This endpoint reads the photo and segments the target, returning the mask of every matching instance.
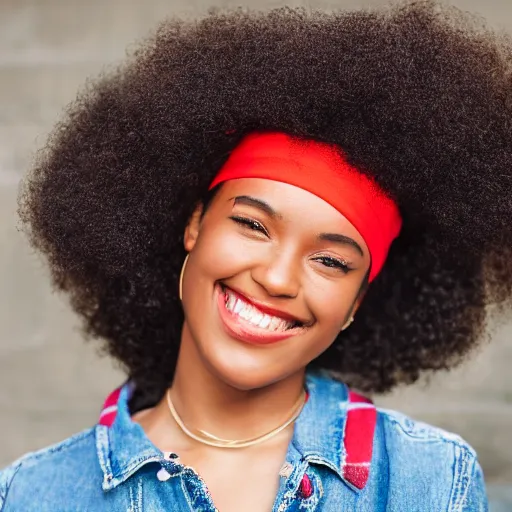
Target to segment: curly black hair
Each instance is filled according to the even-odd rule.
[[[399,383],[412,383],[425,371],[451,368],[486,335],[486,306],[510,307],[512,292],[512,72],[512,44],[509,37],[495,33],[467,14],[431,1],[417,1],[380,10],[330,13],[284,8],[263,12],[246,11],[212,12],[197,21],[167,20],[118,69],[105,73],[81,92],[39,153],[20,193],[20,216],[34,246],[47,256],[56,288],[69,293],[73,308],[84,320],[84,331],[89,337],[100,338],[150,402],[158,400],[173,378],[184,314],[177,294],[179,273],[184,259],[183,228],[197,203],[208,201],[208,186],[230,152],[248,132],[271,129],[340,146],[352,164],[373,177],[398,203],[405,223],[381,273],[369,287],[354,324],[310,365],[338,372],[349,384],[370,392],[385,392]]]

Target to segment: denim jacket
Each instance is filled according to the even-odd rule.
[[[307,375],[309,398],[295,425],[294,434],[279,476],[280,484],[272,512],[311,511],[334,512],[389,512],[488,511],[482,472],[473,449],[460,438],[392,411],[375,409],[372,404],[347,390],[346,386],[323,375]],[[140,426],[131,420],[128,408],[130,386],[126,385],[110,397],[99,424],[61,443],[23,457],[0,473],[0,512],[151,511],[216,511],[215,506],[203,481],[194,470],[181,464],[178,453],[163,453],[151,443]]]

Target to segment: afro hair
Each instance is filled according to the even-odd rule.
[[[398,203],[404,222],[401,234],[392,246],[384,269],[369,287],[355,322],[311,366],[333,371],[351,385],[368,392],[385,392],[397,384],[415,382],[424,371],[452,368],[485,336],[487,305],[509,306],[512,293],[512,44],[507,36],[495,33],[469,15],[431,1],[418,1],[378,10],[327,13],[286,7],[264,12],[245,11],[213,12],[198,20],[168,19],[116,70],[105,73],[79,93],[41,151],[20,192],[20,216],[32,243],[49,261],[54,286],[70,295],[72,307],[82,318],[87,336],[100,339],[137,385],[141,403],[156,402],[173,379],[184,315],[178,296],[178,279],[184,256],[183,230],[196,204],[209,201],[208,186],[231,151],[247,133],[271,129],[340,146],[352,164],[373,178]]]

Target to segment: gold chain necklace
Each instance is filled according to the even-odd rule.
[[[306,391],[303,392],[294,406],[291,416],[282,424],[269,432],[256,437],[243,440],[228,440],[219,438],[203,430],[197,430],[197,434],[191,431],[185,424],[177,412],[170,396],[170,389],[166,392],[167,403],[170,411],[173,418],[182,431],[189,437],[205,445],[221,448],[242,448],[261,443],[277,435],[295,421],[300,414],[306,402]]]

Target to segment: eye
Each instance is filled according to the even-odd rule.
[[[345,274],[352,270],[349,265],[346,261],[335,258],[328,256],[324,256],[320,257],[314,258],[314,261],[318,261],[322,263],[326,267],[335,269],[344,272]]]
[[[260,232],[267,236],[268,236],[267,230],[259,222],[249,218],[238,216],[232,216],[228,217],[238,224],[252,231]]]

